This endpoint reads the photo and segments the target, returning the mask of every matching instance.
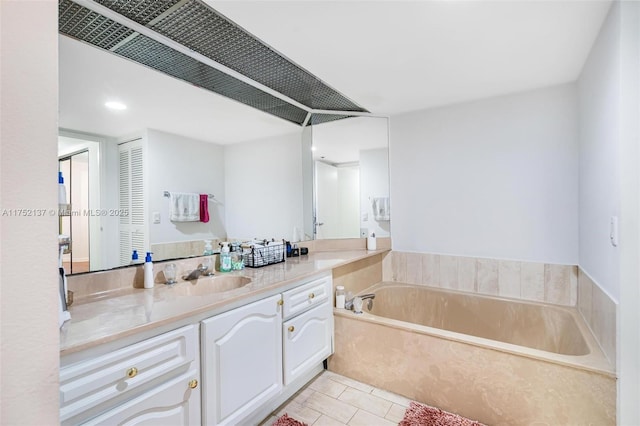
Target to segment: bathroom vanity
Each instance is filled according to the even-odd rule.
[[[125,289],[106,296],[99,296],[71,308],[72,319],[61,329],[60,418],[61,424],[115,424],[144,421],[167,424],[212,425],[250,424],[259,422],[322,370],[322,363],[333,351],[332,269],[380,253],[355,250],[349,251],[316,253],[295,261],[198,280],[198,283],[182,282],[172,286],[157,285],[152,289]],[[229,287],[230,280],[245,284]]]

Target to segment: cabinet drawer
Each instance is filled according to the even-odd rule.
[[[60,370],[60,420],[75,423],[91,417],[110,408],[125,399],[134,396],[140,391],[145,390],[145,385],[167,380],[189,370],[192,362],[198,359],[198,328],[194,325],[190,325],[97,357],[68,365]]]
[[[331,291],[331,276],[327,276],[315,280],[283,293],[283,316],[285,319],[318,305],[330,299],[329,295]]]

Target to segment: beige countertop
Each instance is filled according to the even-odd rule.
[[[225,273],[216,272],[215,277],[202,277],[195,281],[187,282],[183,281],[171,286],[157,284],[151,289],[127,288],[96,295],[70,307],[71,319],[62,326],[60,333],[61,356],[73,353],[122,338],[185,320],[198,321],[209,314],[215,314],[288,289],[293,284],[301,280],[346,264],[388,251],[346,250],[338,251],[317,252],[295,258],[288,258],[285,262],[260,268],[245,268],[244,270]],[[249,284],[233,290],[222,292],[210,292],[204,287],[214,285],[216,277],[243,276],[252,279]]]

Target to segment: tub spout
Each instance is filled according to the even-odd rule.
[[[362,301],[367,300],[367,308],[370,312],[373,306],[373,299],[375,298],[375,294],[371,293],[367,294],[366,294],[358,296]],[[345,302],[345,309],[350,310],[352,310],[354,305],[353,304],[355,297],[351,299],[350,299]]]

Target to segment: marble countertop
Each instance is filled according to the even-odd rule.
[[[199,320],[198,315],[215,314],[285,290],[295,282],[349,263],[380,254],[388,250],[367,251],[363,250],[317,252],[295,258],[288,258],[285,262],[260,268],[247,268],[243,270],[226,273],[218,273],[213,277],[202,277],[195,281],[187,282],[183,281],[171,286],[157,284],[151,289],[128,288],[96,295],[70,307],[71,320],[67,321],[60,330],[60,347],[62,356],[149,330],[187,319]],[[215,283],[216,277],[236,276],[240,275],[252,279],[249,284],[233,290],[222,292],[212,292],[195,290]]]

